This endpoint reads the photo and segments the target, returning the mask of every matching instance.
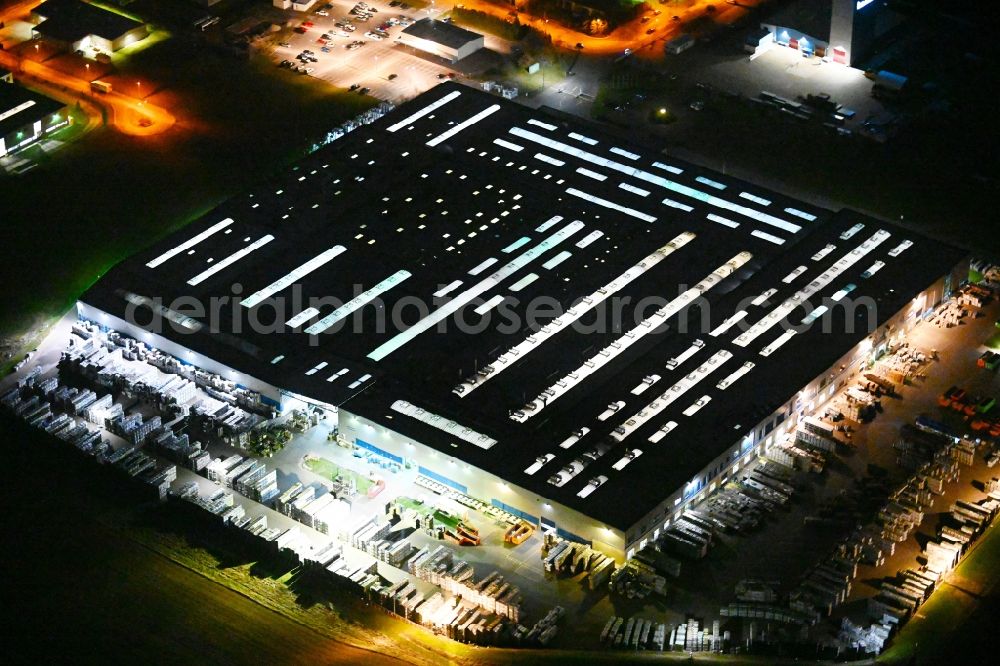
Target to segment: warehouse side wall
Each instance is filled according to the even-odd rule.
[[[80,319],[85,319],[132,337],[176,358],[180,361],[219,375],[261,395],[277,404],[286,399],[282,391],[276,387],[214,360],[157,334],[151,332],[83,302],[77,302],[77,314]]]
[[[778,435],[791,432],[803,416],[820,408],[840,390],[852,382],[863,369],[892,345],[899,342],[921,319],[956,289],[968,276],[969,260],[965,259],[911,300],[909,304],[889,318],[870,335],[861,341],[777,410],[741,437],[682,488],[678,488],[640,521],[625,532],[625,557],[630,558],[650,541],[655,540],[662,530],[681,517],[685,509],[693,508],[730,480],[738,477],[740,470],[764,455],[776,443]]]
[[[378,454],[408,462],[419,468],[424,475],[480,500],[500,507],[540,527],[557,530],[564,538],[589,543],[595,549],[620,562],[624,560],[624,534],[574,510],[535,494],[503,479],[406,437],[341,407],[338,414],[340,435],[348,442]],[[628,501],[623,498],[614,501]]]

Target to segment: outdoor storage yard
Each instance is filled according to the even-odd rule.
[[[359,492],[354,511],[380,513],[396,503],[417,517],[431,515],[450,529],[460,520],[478,530],[482,546],[447,545],[474,568],[478,579],[496,570],[522,593],[525,617],[538,618],[556,604],[567,609],[567,618],[552,646],[598,648],[601,630],[611,616],[647,618],[674,627],[694,616],[707,626],[734,597],[735,586],[742,580],[772,581],[778,595],[794,589],[803,574],[828,555],[833,546],[869,517],[863,505],[847,502],[847,512],[831,514],[825,507],[843,502],[864,476],[885,477],[885,488],[895,487],[906,475],[896,462],[898,452],[893,446],[901,427],[922,415],[943,421],[959,431],[965,426],[955,412],[937,405],[938,396],[950,386],[962,386],[975,395],[998,395],[1000,386],[996,373],[975,366],[985,341],[991,337],[1000,308],[993,302],[975,316],[975,308],[955,326],[938,326],[936,316],[918,325],[906,340],[912,349],[937,350],[940,360],[926,362],[897,397],[882,397],[882,410],[870,424],[850,423],[852,443],[830,458],[823,474],[798,472],[793,479],[796,491],[789,504],[765,515],[762,525],[742,535],[719,534],[707,557],[698,561],[683,561],[680,577],[668,581],[665,594],[639,599],[587,588],[586,576],[546,573],[542,564],[543,538],[538,531],[518,547],[503,542],[504,525],[496,516],[470,509],[415,483],[416,470],[388,469],[377,458],[330,441],[330,426],[321,423],[298,435],[266,463],[277,471],[279,487],[286,488],[295,482],[329,488],[333,477],[354,484]],[[842,616],[863,623],[867,600],[876,594],[881,581],[903,569],[917,567],[922,547],[933,535],[942,515],[957,498],[977,503],[993,471],[985,464],[986,449],[979,449],[972,466],[961,465],[958,482],[945,485],[918,529],[878,566],[861,565],[845,603],[811,632],[817,640],[833,635]],[[65,320],[34,359],[46,373],[51,373],[55,355],[65,342],[71,322]],[[442,541],[404,521],[396,525],[415,547],[436,548]],[[296,523],[284,516],[243,499],[249,514],[266,514],[275,525]],[[947,579],[958,589],[979,589],[975,574],[963,571],[962,578]],[[207,493],[216,485],[183,469],[176,483],[195,481]],[[237,450],[212,445],[212,456],[225,458]],[[740,621],[724,621],[723,629],[739,634]],[[134,406],[148,416],[155,411],[142,404]],[[817,522],[809,518],[833,515],[836,519]],[[385,488],[373,495],[371,489],[381,480]],[[110,435],[117,448],[126,443]],[[877,508],[883,502],[877,497],[870,503]]]

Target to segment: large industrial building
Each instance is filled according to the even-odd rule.
[[[57,130],[73,121],[66,104],[14,84],[12,77],[5,76],[7,70],[0,70],[0,157],[15,153],[32,145]]]
[[[36,24],[32,30],[33,36],[44,40],[63,50],[72,51],[92,51],[109,54],[148,37],[148,28],[145,24],[108,9],[79,0],[46,0],[32,11]]]
[[[830,212],[611,137],[579,121],[557,118],[448,82],[321,149],[273,182],[231,200],[183,230],[115,267],[81,298],[78,315],[130,335],[255,390],[282,410],[307,404],[337,413],[341,438],[408,470],[508,511],[542,528],[624,559],[744,467],[937,304],[965,275],[963,252],[851,211]]]
[[[900,22],[900,16],[889,8],[887,0],[793,0],[762,22],[762,28],[767,30],[766,39],[800,51],[805,55],[816,55],[844,65],[854,65],[871,54],[877,40]]]
[[[483,35],[461,28],[449,22],[439,21],[429,18],[423,18],[404,28],[399,38],[400,43],[441,58],[453,63],[469,56],[483,48],[485,43]]]

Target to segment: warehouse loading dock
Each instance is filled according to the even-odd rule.
[[[461,28],[449,22],[439,21],[429,18],[423,18],[404,29],[399,39],[400,43],[430,54],[443,58],[453,63],[463,59],[484,48],[484,36],[480,34]]]

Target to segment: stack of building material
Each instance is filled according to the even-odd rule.
[[[848,618],[843,618],[838,636],[838,640],[849,648],[869,654],[880,654],[886,642],[891,635],[895,625],[890,622],[884,622],[874,623],[866,627],[853,624]]]

